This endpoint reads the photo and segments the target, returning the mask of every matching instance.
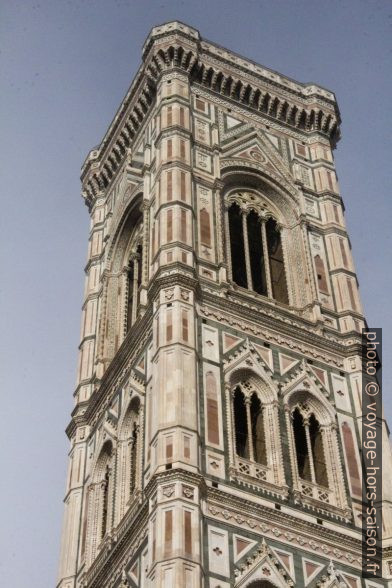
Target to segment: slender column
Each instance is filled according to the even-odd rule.
[[[246,266],[247,284],[248,289],[253,290],[252,276],[251,271],[250,259],[248,234],[247,227],[247,213],[242,211],[242,217],[243,237],[244,241],[245,259]]]
[[[224,213],[225,231],[226,240],[225,238],[226,249],[226,257],[228,269],[229,277],[232,281],[233,279],[232,268],[231,256],[230,241],[230,237],[229,214],[229,209],[226,205],[225,208]]]
[[[266,275],[267,287],[267,293],[269,298],[273,298],[273,294],[271,276],[269,258],[268,246],[266,228],[266,221],[262,217],[261,222],[261,233],[263,250],[265,270]]]
[[[129,294],[128,287],[129,289],[128,280],[128,273],[129,269],[126,265],[122,270],[121,277],[121,285],[122,299],[123,297],[122,304],[122,317],[123,323],[121,333],[122,333],[121,342],[125,337],[127,333],[128,313],[128,302]]]
[[[138,299],[138,286],[139,264],[139,259],[140,255],[136,254],[133,259],[133,280],[132,289],[133,293],[132,306],[132,315],[131,319],[133,324],[135,323],[137,315]]]
[[[215,203],[216,219],[216,230],[217,240],[216,247],[217,261],[219,265],[225,262],[223,255],[224,247],[224,241],[226,240],[222,232],[222,198],[221,193],[219,188],[214,190]]]
[[[117,455],[118,455],[117,464],[117,470],[118,490],[117,504],[116,525],[120,521],[124,514],[126,509],[127,495],[127,488],[128,484],[127,481],[129,469],[128,464],[128,441],[122,440],[118,442]]]
[[[246,415],[247,421],[248,438],[249,454],[249,460],[253,462],[254,462],[254,450],[253,445],[252,428],[251,423],[250,402],[250,398],[245,398]]]
[[[273,483],[281,485],[285,484],[284,476],[282,455],[280,451],[279,432],[278,426],[279,420],[279,408],[277,400],[267,405],[263,405],[263,417],[264,433],[266,448],[266,465],[272,468],[273,474]]]
[[[286,404],[285,409],[285,415],[286,429],[288,433],[289,449],[291,466],[291,470],[293,475],[294,481],[294,487],[297,488],[298,486],[298,480],[299,476],[298,472],[298,468],[295,449],[295,444],[293,432],[292,419],[292,415],[288,406]]]
[[[150,202],[145,200],[143,203],[143,233],[142,254],[142,258],[140,261],[141,281],[141,285],[145,288],[148,281],[149,253],[149,241],[150,219]]]
[[[137,445],[138,441],[138,430],[136,430],[136,438],[133,437],[133,432],[131,429],[131,437],[129,441],[129,463],[128,465],[130,473],[128,482],[129,488],[129,498],[131,499],[136,486],[137,469],[137,463],[134,463],[134,459],[135,455],[133,450],[136,442]],[[137,454],[136,456],[136,462],[137,460]]]
[[[312,449],[310,436],[309,423],[307,419],[304,419],[304,424],[306,440],[308,452],[311,476],[312,481],[315,485],[316,481],[315,470],[314,465]]]

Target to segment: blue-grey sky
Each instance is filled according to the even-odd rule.
[[[176,18],[199,29],[202,36],[302,82],[315,82],[336,92],[341,111],[343,137],[336,150],[336,162],[363,300],[369,324],[384,327],[384,396],[391,421],[392,405],[389,395],[391,347],[390,291],[392,286],[390,258],[391,247],[390,156],[391,37],[392,5],[388,1],[285,0],[197,1],[3,0],[0,12],[1,108],[1,298],[1,463],[0,502],[1,508],[0,585],[9,588],[53,588],[57,570],[68,443],[63,432],[72,408],[89,218],[80,196],[79,169],[89,149],[99,143],[139,65],[142,45],[151,27]]]

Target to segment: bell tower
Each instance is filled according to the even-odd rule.
[[[178,588],[386,586],[381,578],[367,584],[362,578],[361,373],[361,331],[365,325],[332,153],[340,136],[340,117],[334,94],[314,84],[301,84],[202,39],[196,29],[175,21],[153,28],[143,47],[142,65],[99,147],[90,152],[82,168],[82,193],[91,217],[75,406],[67,432],[70,448],[58,588],[149,587]],[[384,422],[384,576],[392,579],[391,461],[387,429]]]

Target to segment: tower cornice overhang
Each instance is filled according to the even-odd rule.
[[[340,119],[339,110],[333,93],[314,84],[301,84],[229,51],[202,39],[197,30],[178,22],[172,22],[152,29],[143,50],[143,61],[133,82],[119,108],[100,145],[91,151],[83,164],[81,177],[86,204],[91,208],[98,195],[107,189],[123,162],[128,150],[138,137],[155,101],[156,92],[162,75],[171,72],[181,72],[189,78],[191,84],[205,89],[229,103],[233,101],[267,119],[272,119],[308,134],[316,132],[328,138],[334,148],[340,136]]]

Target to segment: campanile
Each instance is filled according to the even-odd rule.
[[[317,85],[297,82],[202,39],[196,29],[176,21],[153,28],[143,47],[141,67],[100,145],[90,152],[82,168],[82,194],[91,216],[77,386],[71,421],[67,429],[70,447],[58,588],[156,588],[378,587],[390,585],[382,580],[366,583],[361,577],[361,466],[360,445],[361,385],[361,330],[365,324],[332,154],[340,135],[340,117],[334,93]],[[392,579],[392,514],[390,492],[384,496],[384,576]],[[384,487],[392,488],[390,451],[385,426]]]

